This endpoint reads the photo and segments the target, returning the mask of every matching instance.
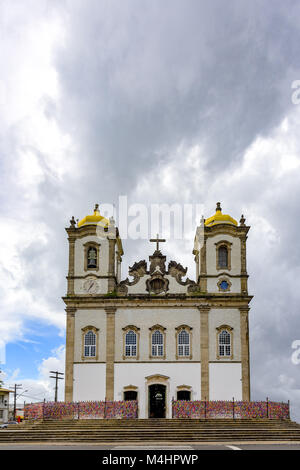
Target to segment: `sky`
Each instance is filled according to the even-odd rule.
[[[121,0],[0,0],[0,178],[0,326],[1,376],[6,385],[22,384],[22,400],[53,399],[53,380],[49,379],[49,370],[64,370],[65,315],[62,297],[66,291],[68,248],[65,229],[72,215],[79,219],[92,212],[95,203],[118,205],[119,197],[126,196],[129,204],[142,204],[149,209],[152,204],[199,204],[205,218],[214,214],[216,202],[221,200],[223,211],[238,220],[243,213],[250,228],[247,244],[247,265],[249,276],[249,291],[253,296],[250,314],[251,399],[291,400],[293,419],[300,420],[300,344],[299,303],[300,252],[298,215],[300,195],[300,86],[299,31],[300,5],[298,1],[230,0]],[[180,241],[171,236],[163,246],[164,254],[188,267],[189,278],[196,277],[192,249],[198,214],[192,226]],[[127,267],[153,253],[148,239],[128,240],[125,233],[122,278],[127,278]],[[63,399],[62,382],[58,396]]]

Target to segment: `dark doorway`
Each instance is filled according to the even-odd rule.
[[[191,399],[191,392],[187,390],[181,390],[177,392],[177,400],[183,400],[190,401]]]
[[[166,386],[159,384],[154,384],[149,386],[149,418],[165,418],[166,410]]]
[[[135,400],[137,400],[137,392],[135,391],[131,391],[131,390],[129,391],[125,391],[124,394],[124,401]]]

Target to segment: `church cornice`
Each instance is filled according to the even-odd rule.
[[[199,296],[185,296],[180,294],[167,297],[153,297],[138,295],[123,297],[118,297],[110,298],[103,296],[95,296],[91,297],[81,296],[76,296],[62,297],[67,307],[73,307],[77,309],[105,309],[110,307],[119,308],[199,308],[203,306],[210,308],[229,308],[248,309],[253,296],[244,296],[233,294],[229,295],[215,294],[216,293]]]
[[[205,226],[204,229],[204,235],[207,239],[207,237],[212,237],[218,234],[228,234],[233,236],[242,238],[246,237],[249,230],[250,230],[250,226],[243,225],[239,226],[232,225],[220,223],[212,226]]]

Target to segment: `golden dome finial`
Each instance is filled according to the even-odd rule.
[[[109,224],[109,220],[102,216],[101,215],[99,209],[99,204],[95,204],[94,211],[93,215],[88,215],[85,217],[79,222],[78,223],[78,227],[80,227],[84,225],[93,224],[97,224],[100,222],[105,226],[107,227]]]
[[[205,220],[205,226],[211,226],[222,223],[222,224],[226,223],[227,224],[237,225],[237,221],[227,214],[223,214],[222,212],[221,203],[217,201],[216,212],[213,216],[212,216]]]

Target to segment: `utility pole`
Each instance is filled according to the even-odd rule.
[[[58,381],[59,379],[63,379],[65,377],[59,377],[59,375],[63,375],[65,374],[57,371],[51,371],[49,372],[55,374],[55,376],[50,376],[50,378],[55,378],[55,400],[53,401],[57,402],[58,386]]]
[[[17,419],[16,418],[16,404],[17,394],[18,388],[19,390],[22,386],[22,384],[15,384],[14,387],[14,403],[13,420]]]

